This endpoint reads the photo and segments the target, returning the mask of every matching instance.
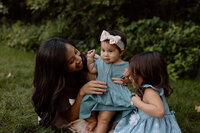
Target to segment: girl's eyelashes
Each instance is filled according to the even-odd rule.
[[[108,50],[109,52],[113,52],[113,50]],[[100,51],[105,52],[105,50],[103,49]]]

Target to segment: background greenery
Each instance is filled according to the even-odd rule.
[[[36,51],[42,41],[52,36],[61,36],[65,38],[73,39],[81,51],[86,51],[93,48],[99,49],[99,37],[103,29],[110,30],[116,29],[125,33],[128,40],[128,45],[127,50],[123,57],[125,60],[129,60],[134,54],[144,51],[151,50],[158,50],[163,54],[167,63],[170,76],[174,79],[185,77],[196,77],[200,66],[200,26],[198,25],[200,21],[200,14],[198,13],[200,9],[200,1],[194,0],[162,0],[158,1],[154,0],[81,0],[53,0],[1,0],[0,5],[0,27],[1,31],[0,36],[0,42],[5,45],[28,51]]]
[[[32,87],[33,70],[35,54],[41,42],[52,36],[59,36],[74,40],[80,51],[86,51],[94,48],[99,50],[99,36],[103,30],[120,30],[126,34],[128,42],[127,49],[123,57],[124,60],[129,60],[133,55],[143,51],[152,50],[160,51],[163,55],[168,65],[168,71],[172,80],[171,82],[174,88],[174,93],[169,100],[169,104],[176,112],[177,119],[184,133],[185,132],[200,132],[197,125],[200,125],[198,118],[199,114],[195,112],[194,105],[199,105],[199,87],[200,59],[200,5],[200,1],[196,0],[129,0],[37,0],[0,0],[0,45],[2,45],[0,51],[0,87],[1,95],[0,95],[2,107],[0,114],[1,124],[2,131],[27,132],[34,132],[47,131],[38,127],[36,117],[30,102],[30,97],[32,93],[33,85]],[[21,50],[11,50],[6,47],[13,47]],[[8,75],[11,71],[11,76]]]

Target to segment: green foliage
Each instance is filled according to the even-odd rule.
[[[175,79],[187,75],[192,76],[196,76],[200,63],[200,26],[196,25],[193,22],[175,23],[175,24],[170,22],[168,23],[157,18],[149,19],[140,20],[136,22],[133,22],[125,28],[122,26],[119,28],[127,34],[128,43],[127,48],[128,50],[125,55],[124,58],[128,60],[135,54],[139,53],[143,51],[150,51],[154,50],[158,51],[162,53],[168,65],[168,71],[171,77]]]
[[[123,16],[130,21],[151,18],[155,16],[160,17],[161,19],[169,21],[169,20],[176,21],[187,20],[191,20],[197,23],[200,23],[200,17],[199,13],[200,9],[200,1],[196,0],[159,0],[161,1],[153,0],[119,0],[80,0],[82,1],[74,0],[1,0],[2,6],[0,6],[0,16],[1,14],[14,21],[19,20],[17,19],[23,20],[27,22],[34,22],[39,23],[47,19],[52,20],[61,14],[67,15],[74,12],[79,12],[83,8],[87,9],[86,12],[80,12],[87,15],[91,10],[98,12],[92,12],[96,15],[106,13],[108,9],[110,13],[113,13],[111,20],[115,20],[116,16]],[[71,9],[70,12],[65,12],[69,9]],[[107,8],[105,11],[105,7]]]
[[[52,1],[47,0],[43,1],[39,0],[31,1],[33,0],[27,0],[27,4],[29,9],[33,10],[33,14],[41,18],[41,14],[43,16],[42,18],[43,22],[42,22],[36,26],[35,25],[28,27],[25,23],[22,25],[17,23],[11,28],[16,29],[10,36],[10,38],[17,36],[21,33],[21,38],[18,38],[18,40],[22,40],[28,36],[34,36],[30,34],[32,33],[31,28],[36,31],[34,33],[38,35],[38,41],[44,40],[49,37],[54,35],[58,36],[62,36],[66,38],[72,38],[76,43],[80,50],[83,51],[88,50],[95,47],[95,46],[99,46],[99,38],[100,34],[103,29],[113,29],[114,25],[115,25],[115,21],[113,21],[113,17],[117,18],[122,15],[122,12],[112,15],[114,14],[110,11],[111,7],[114,12],[123,8],[115,1],[107,5],[104,1],[97,1],[97,3],[93,2],[89,0],[81,1],[70,1],[72,0],[64,1],[60,0]],[[28,45],[32,45],[34,41],[37,47],[38,43],[34,40],[29,40]],[[10,41],[15,43],[10,44],[10,46],[14,46],[16,45],[15,41]],[[23,33],[21,32],[22,28],[27,35],[22,35]],[[49,20],[45,21],[45,19],[53,18],[54,16],[54,20]],[[42,2],[47,4],[39,4]],[[46,14],[47,11],[50,14]],[[20,28],[21,25],[21,30]]]
[[[9,39],[7,35],[12,31],[12,27],[11,29],[10,25],[6,24],[2,25],[0,27],[1,32],[0,33],[0,46],[2,44],[6,44],[6,40],[8,40]]]
[[[49,6],[49,4],[50,0],[26,0],[26,4],[30,9],[31,10],[35,11],[42,10],[46,10]]]
[[[162,53],[168,65],[168,70],[171,77],[175,79],[180,78],[184,76],[188,76],[195,77],[198,71],[200,64],[200,27],[191,22],[175,23],[168,22],[163,21],[156,17],[149,19],[145,19],[137,21],[134,21],[127,25],[127,20],[121,16],[117,21],[116,27],[127,35],[127,43],[128,41],[127,49],[123,57],[124,60],[128,60],[134,55],[140,52],[156,50]],[[33,50],[36,51],[42,41],[52,36],[61,36],[65,38],[69,38],[74,39],[80,51],[86,51],[94,48],[99,50],[99,36],[103,29],[102,30],[100,26],[90,25],[87,24],[90,19],[85,17],[81,17],[81,21],[72,22],[80,17],[75,16],[65,22],[66,15],[61,15],[54,21],[48,21],[40,26],[31,24],[27,25],[20,21],[17,21],[10,29],[9,25],[2,25],[2,32],[0,34],[1,39],[3,43],[11,47],[15,47],[27,51]],[[94,24],[99,22],[91,22]],[[100,22],[105,20],[99,20]],[[79,15],[82,16],[83,14]]]
[[[53,21],[49,21],[45,24],[37,26],[37,25],[24,24],[23,22],[19,21],[18,20],[15,24],[14,23],[10,29],[9,26],[10,25],[3,25],[2,28],[4,33],[0,33],[2,41],[5,44],[11,47],[13,47],[24,50],[25,51],[32,51],[30,50],[36,51],[42,41],[52,36],[62,36],[62,34],[66,28],[65,27],[66,25],[60,21],[58,20],[54,22]],[[7,27],[8,29],[8,30],[6,29]]]
[[[155,50],[159,51],[163,54],[168,65],[169,74],[174,78],[178,78],[184,76],[184,75],[195,76],[200,65],[199,61],[200,55],[199,56],[200,46],[199,47],[200,39],[200,27],[191,21],[179,22],[163,21],[157,17],[150,19],[139,19],[149,17],[150,12],[157,12],[168,7],[180,7],[177,5],[182,2],[178,0],[175,1],[163,0],[156,2],[154,0],[150,8],[147,1],[135,0],[137,1],[125,0],[120,1],[114,0],[98,0],[94,1],[88,0],[75,1],[67,0],[56,0],[52,1],[48,0],[25,0],[21,1],[17,0],[20,4],[12,8],[14,11],[17,8],[27,9],[28,11],[32,11],[32,16],[28,22],[19,20],[14,23],[11,23],[11,27],[5,20],[1,20],[2,25],[0,27],[2,32],[0,34],[1,43],[13,47],[29,51],[32,50],[36,51],[42,41],[52,36],[61,36],[65,38],[73,39],[80,51],[86,51],[90,49],[99,49],[99,37],[103,29],[104,30],[111,30],[118,29],[122,31],[127,35],[128,43],[127,50],[123,57],[125,60],[129,60],[134,54],[144,51],[151,50]],[[191,12],[192,14],[199,10],[200,2],[194,2],[198,5],[192,5],[196,8],[193,11],[189,5],[187,10]],[[12,6],[12,0],[8,0],[8,3],[2,3],[10,9]],[[189,0],[184,0],[185,3],[190,3]],[[172,20],[174,21],[177,16],[174,16]],[[174,11],[170,10],[173,16]],[[143,6],[145,11],[141,10]],[[139,7],[135,7],[136,4]],[[155,16],[160,16],[156,14]]]
[[[153,0],[149,1],[143,0],[133,0],[135,1],[127,0],[93,0],[72,1],[70,0],[56,0],[52,1],[48,0],[26,0],[26,4],[29,10],[30,9],[33,13],[33,15],[44,14],[44,12],[48,12],[51,14],[45,14],[45,16],[52,17],[50,18],[55,17],[56,13],[58,15],[64,13],[64,14],[68,14],[65,9],[67,7],[72,7],[73,10],[78,11],[80,7],[81,8],[84,7],[88,7],[88,5],[93,5],[88,8],[88,12],[96,8],[102,9],[100,13],[104,13],[107,11],[101,6],[105,6],[110,8],[109,11],[110,12],[117,10],[117,14],[127,17],[130,21],[135,20],[149,18],[153,18],[151,17],[155,16],[159,17],[165,20],[171,20],[175,21],[180,20],[192,20],[196,22],[200,22],[199,16],[200,2],[196,0],[159,0],[161,1]],[[93,13],[97,16],[96,12]],[[111,18],[115,19],[115,16]]]
[[[0,14],[7,14],[8,12],[8,8],[6,6],[5,7],[1,1],[0,2]]]
[[[38,40],[41,31],[36,27],[38,26],[32,25],[22,25],[24,24],[20,21],[19,21],[12,25],[11,29],[13,30],[6,35],[6,39],[7,38],[5,42],[7,46],[14,47],[25,50],[35,50],[38,45],[40,40]]]

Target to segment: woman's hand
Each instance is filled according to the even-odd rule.
[[[63,117],[66,118],[67,121],[71,122],[79,118],[79,114],[80,106],[83,96],[87,94],[103,94],[103,92],[106,92],[106,89],[99,89],[102,88],[107,88],[106,83],[106,82],[101,81],[97,81],[93,80],[88,82],[80,89],[78,96],[76,98],[75,102],[71,107],[71,108],[67,110],[68,111],[62,113]]]
[[[91,80],[93,81],[90,81],[83,86],[80,90],[80,95],[84,95],[83,96],[87,94],[103,94],[103,92],[106,92],[106,87],[107,89],[106,82],[101,81],[97,81]],[[103,88],[105,89],[102,89]]]
[[[130,82],[129,75],[130,77],[130,73],[128,69],[129,68],[125,68],[125,70],[123,74],[123,77],[121,78],[113,78],[111,79],[115,82],[113,83],[117,83],[123,85],[128,85],[126,84]]]

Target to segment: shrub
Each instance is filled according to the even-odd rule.
[[[168,65],[168,70],[171,77],[175,79],[180,78],[184,76],[189,76],[194,77],[197,75],[200,64],[200,26],[196,25],[192,22],[182,22],[177,23],[167,22],[161,20],[155,17],[151,19],[145,19],[137,21],[134,21],[128,24],[125,18],[121,17],[122,18],[117,19],[117,23],[115,27],[126,34],[128,43],[126,51],[122,58],[125,60],[129,60],[134,54],[145,51],[149,51],[156,50],[162,53]],[[0,33],[1,41],[5,44],[11,47],[14,47],[28,51],[32,50],[36,51],[42,41],[52,36],[61,36],[65,38],[70,38],[75,39],[75,42],[80,51],[86,51],[90,49],[94,48],[99,50],[100,45],[99,44],[100,27],[96,26],[96,28],[92,29],[88,29],[88,26],[84,27],[87,22],[80,23],[80,25],[78,26],[72,24],[71,20],[67,21],[64,16],[60,16],[54,21],[46,21],[44,24],[38,25],[25,24],[18,20],[11,28],[6,28],[10,25],[5,25],[1,26],[3,32]],[[95,33],[94,30],[99,31]]]
[[[24,25],[21,21],[17,21],[16,23],[11,26],[11,31],[6,35],[7,40],[5,40],[5,44],[8,46],[13,47],[24,50],[25,51],[36,50],[36,48],[38,45],[40,40],[38,40],[39,37],[41,33],[41,28],[39,28],[35,25]]]
[[[56,22],[52,21],[48,21],[46,22],[48,23],[39,25],[29,24],[24,24],[23,22],[19,21],[18,21],[14,24],[13,24],[8,32],[5,31],[2,36],[2,41],[8,46],[20,49],[26,51],[36,51],[38,48],[41,42],[48,38],[52,36],[61,36],[64,28],[61,23]],[[2,27],[6,27],[5,26],[6,25],[2,26]],[[7,27],[9,27],[10,26],[6,26]]]
[[[135,54],[144,51],[150,51],[154,50],[158,51],[162,53],[168,65],[168,70],[171,77],[176,79],[186,75],[192,76],[196,76],[198,69],[200,65],[200,26],[194,24],[194,23],[190,22],[174,23],[170,22],[168,23],[159,19],[155,17],[152,19],[147,19],[136,21],[138,22],[133,22],[125,28],[121,26],[121,28],[127,35],[128,42],[127,51],[124,58],[129,59]]]

